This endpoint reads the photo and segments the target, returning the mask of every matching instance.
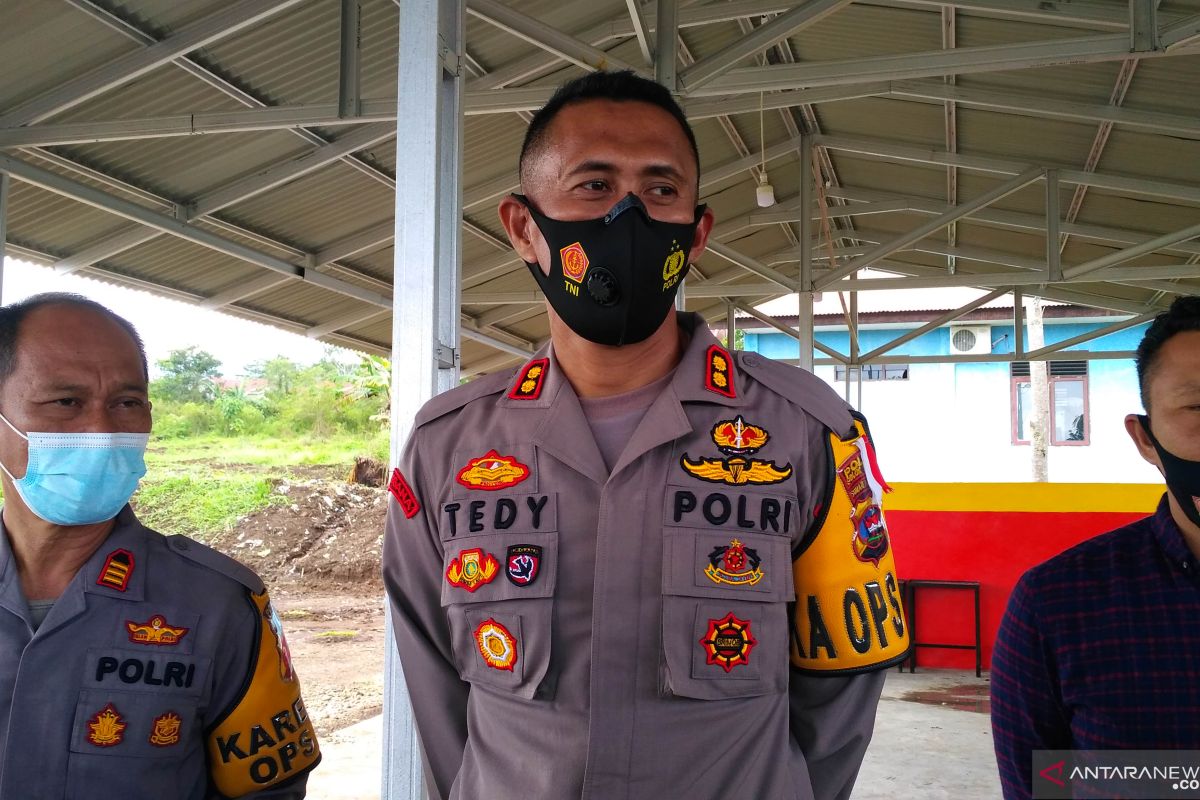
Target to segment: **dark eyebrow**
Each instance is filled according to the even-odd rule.
[[[589,160],[581,163],[564,174],[564,177],[570,177],[587,172],[606,172],[610,173],[616,170],[616,166],[608,162],[593,160]]]
[[[647,167],[642,171],[644,175],[668,178],[682,183],[686,179],[681,172],[669,164],[655,164]]]
[[[57,384],[53,384],[43,387],[42,391],[51,392],[82,393],[87,393],[91,391],[91,386],[80,384],[61,383]],[[131,382],[126,382],[117,387],[117,392],[136,392],[144,394],[148,392],[148,387],[145,383]]]

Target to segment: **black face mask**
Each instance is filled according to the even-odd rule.
[[[1138,415],[1142,426],[1159,456],[1165,474],[1166,484],[1184,513],[1196,525],[1200,527],[1200,462],[1182,459],[1165,450],[1151,431],[1149,416]]]
[[[688,257],[705,205],[697,207],[694,221],[684,225],[653,220],[639,198],[630,192],[602,218],[571,222],[552,219],[536,211],[524,196],[514,195],[528,207],[550,250],[552,262],[547,276],[536,262],[526,264],[559,317],[578,335],[597,344],[620,346],[644,341],[662,324],[674,302],[680,283],[690,268]]]

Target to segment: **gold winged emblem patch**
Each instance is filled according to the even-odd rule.
[[[736,419],[720,421],[711,430],[712,441],[726,457],[690,459],[686,453],[680,459],[681,466],[688,474],[705,481],[736,486],[748,484],[768,485],[782,482],[792,475],[793,469],[789,463],[781,466],[772,461],[747,457],[765,445],[770,437],[765,429],[747,422],[739,415]]]

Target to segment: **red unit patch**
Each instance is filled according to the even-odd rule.
[[[714,344],[709,347],[706,357],[706,366],[705,385],[708,390],[731,399],[736,397],[731,356],[724,348]]]
[[[456,481],[467,489],[494,491],[517,485],[527,479],[530,474],[529,467],[512,456],[503,456],[493,449],[483,456],[472,459],[456,474]]]
[[[396,500],[406,518],[411,519],[420,512],[421,506],[415,494],[398,468],[394,468],[388,487],[389,491]]]
[[[564,277],[576,283],[581,283],[590,263],[587,254],[579,241],[560,250],[560,258]]]
[[[539,398],[549,367],[549,361],[546,357],[529,362],[521,372],[520,376],[508,393],[508,398],[516,400],[535,400]]]
[[[163,615],[157,614],[144,623],[138,623],[132,620],[126,620],[126,627],[130,641],[134,643],[159,646],[171,646],[179,644],[189,631],[189,628],[171,626]]]
[[[447,569],[446,576],[451,585],[473,592],[478,588],[491,582],[499,572],[499,563],[493,554],[487,553],[480,548],[473,548],[461,552],[458,557],[452,560],[450,565]]]
[[[720,666],[727,674],[736,666],[749,664],[749,654],[757,643],[751,632],[751,622],[740,620],[731,612],[721,619],[709,619],[707,632],[700,642],[705,651],[707,664]]]
[[[97,585],[106,586],[121,592],[126,590],[134,569],[135,561],[133,554],[124,549],[118,549],[109,554],[97,580]]]

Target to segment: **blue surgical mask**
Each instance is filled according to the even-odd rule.
[[[114,518],[129,500],[146,470],[143,456],[150,434],[124,433],[75,433],[21,432],[0,413],[0,420],[28,442],[28,465],[24,477],[18,479],[1,463],[0,468],[9,476],[25,504],[34,514],[52,524],[68,526],[94,524]]]

